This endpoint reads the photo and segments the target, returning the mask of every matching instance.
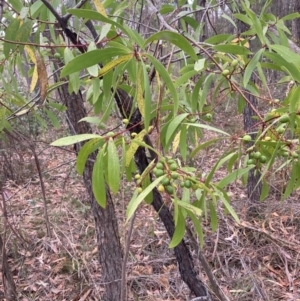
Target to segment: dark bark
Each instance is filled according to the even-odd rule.
[[[188,286],[191,291],[198,297],[206,297],[203,301],[208,301],[212,299],[205,285],[197,276],[190,251],[186,245],[183,239],[181,243],[174,248],[175,255],[178,263],[180,273],[183,280]],[[175,229],[173,217],[169,209],[165,206],[161,195],[156,188],[153,191],[153,200],[152,205],[162,221],[167,231],[170,238],[173,236]],[[127,93],[120,89],[118,89],[115,99],[121,113],[124,118],[128,118],[130,115],[130,110],[132,106],[132,98]],[[140,147],[135,154],[134,158],[140,173],[143,173],[149,164],[145,149]],[[131,116],[127,127],[129,131],[138,133],[142,130],[141,121],[142,120],[140,112],[137,109]],[[145,138],[145,142],[152,147],[150,137],[146,135]],[[151,160],[155,159],[155,154],[151,154]],[[151,179],[152,181],[152,176],[150,174]]]
[[[200,26],[204,26],[202,28],[201,34],[199,37],[199,41],[202,42],[206,39],[208,38],[208,27],[206,21],[207,23],[207,17],[208,11],[204,10],[196,12],[195,17],[195,19],[199,22]],[[204,8],[205,8],[206,4],[206,0],[198,0],[198,5]]]
[[[300,43],[300,18],[297,18],[293,20],[293,36],[294,40],[298,45],[299,47]],[[299,0],[295,0],[294,3],[294,10],[295,14],[296,12],[300,13],[300,2]]]
[[[112,224],[115,218],[113,206],[109,192],[107,196],[107,208],[104,210],[98,206],[93,196],[91,188],[91,181],[92,163],[89,163],[84,174],[84,180],[90,196],[94,217],[97,224],[96,228],[99,247],[105,243],[110,243],[104,248],[100,248],[99,255],[106,284],[108,281],[107,288],[107,294],[110,294],[105,300],[119,300],[120,297],[115,297],[111,299],[113,286],[120,290],[119,283],[115,277],[121,278],[121,262],[118,269],[119,258],[122,258],[120,248],[118,248],[119,241],[118,237],[117,227]],[[187,284],[193,293],[198,297],[204,296],[203,301],[210,301],[211,298],[205,286],[197,277],[190,252],[183,240],[175,249],[175,253],[178,263],[180,272],[183,279]],[[82,100],[75,95],[68,95],[67,91],[67,87],[63,86],[65,100],[68,107],[68,115],[72,125],[77,133],[87,133],[91,131],[86,122],[77,123],[80,119],[86,116]],[[127,127],[133,132],[139,132],[142,130],[141,123],[142,120],[140,112],[136,110],[132,113],[132,99],[125,91],[118,89],[115,94],[115,99],[118,107],[123,117],[131,120]],[[153,204],[154,209],[158,212],[165,226],[170,237],[172,237],[175,229],[172,215],[167,207],[163,206],[162,198],[158,191],[154,190]],[[135,155],[135,160],[140,171],[142,173],[149,164],[144,148],[139,148]],[[58,16],[56,16],[60,25],[69,39],[75,44],[78,40],[77,35],[69,30],[66,26],[65,21]],[[85,53],[84,45],[80,43],[78,50]],[[107,237],[107,233],[113,235],[114,242],[110,242],[111,237]],[[151,143],[150,138],[146,136],[146,143]],[[109,257],[106,262],[104,260],[108,255]],[[118,250],[113,249],[114,244]],[[110,263],[112,263],[112,267],[110,269]],[[111,269],[116,270],[112,273]],[[47,0],[41,0],[45,3]],[[112,259],[116,256],[115,261]],[[98,230],[98,222],[100,226]],[[104,229],[101,225],[105,225]],[[111,229],[107,228],[111,226]]]
[[[92,213],[95,221],[95,225],[98,249],[98,256],[102,272],[103,285],[105,288],[105,294],[101,300],[110,301],[120,300],[121,292],[122,249],[120,242],[117,222],[117,218],[115,214],[114,205],[108,188],[106,191],[107,204],[106,209],[100,207],[94,197],[92,190],[92,171],[96,155],[94,152],[87,161],[83,176],[84,183],[88,194]],[[87,115],[81,93],[76,95],[75,93],[69,94],[67,86],[63,85],[60,89],[60,95],[61,99],[68,108],[67,112],[69,128],[72,134],[92,133],[90,125],[85,122],[79,122],[79,120],[87,116]],[[75,148],[77,154],[82,145],[76,143]]]
[[[256,110],[258,103],[257,98],[252,94],[245,92],[245,95],[248,101],[246,103],[243,113],[244,129],[246,133],[249,131],[253,141],[257,135],[254,133],[257,129],[257,119],[253,118],[257,115],[253,109],[254,107]],[[255,207],[254,204],[260,200],[262,184],[259,180],[261,175],[260,170],[256,169],[251,169],[248,176],[247,189],[247,196],[251,203],[249,210],[249,213],[253,213],[252,212]],[[249,26],[239,21],[238,25],[239,31],[238,35],[247,30]],[[255,78],[252,74],[251,79],[252,83],[255,84]],[[250,40],[250,50],[252,45]],[[251,146],[251,143],[246,146]]]
[[[245,95],[250,103],[246,103],[243,113],[244,124],[244,128],[245,132],[250,132],[250,135],[254,141],[256,134],[251,132],[254,132],[257,128],[257,119],[253,118],[258,115],[253,111],[252,107],[257,108],[257,103],[258,105],[257,99],[253,94],[245,93]],[[258,182],[261,176],[260,170],[256,169],[251,169],[248,176],[247,188],[247,192],[248,198],[252,203],[259,202],[261,193],[262,185],[261,181]],[[252,77],[252,82],[255,83],[253,76]],[[252,144],[247,145],[250,147]]]

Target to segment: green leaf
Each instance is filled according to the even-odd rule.
[[[170,79],[170,75],[165,68],[157,59],[150,55],[146,54],[144,54],[151,62],[154,66],[156,70],[162,78],[163,79],[171,94],[173,102],[173,115],[176,116],[177,114],[179,105],[178,94],[171,78]]]
[[[20,27],[16,36],[16,40],[20,42],[27,42],[31,34],[33,23],[34,22],[30,20],[26,20]],[[21,44],[17,47],[19,47],[19,51],[22,52],[24,48],[24,45]]]
[[[21,1],[19,0],[9,0],[9,3],[18,14],[21,10],[23,6]]]
[[[247,87],[249,81],[253,71],[256,67],[259,61],[262,54],[263,54],[265,50],[266,49],[262,48],[255,54],[248,64],[245,70],[244,76],[243,79],[243,83],[244,87]]]
[[[8,26],[6,29],[5,34],[5,38],[6,40],[15,41],[21,21],[20,19],[14,19]],[[7,42],[5,42],[3,47],[3,51],[6,58],[7,59],[9,58],[10,50],[14,50],[17,46],[16,44],[12,44]]]
[[[173,248],[177,246],[182,240],[184,236],[186,224],[185,226],[185,220],[181,211],[179,209],[178,213],[178,217],[177,222],[173,236],[171,241],[169,245],[169,248]]]
[[[126,152],[126,166],[130,166],[129,165],[133,157],[139,146],[138,141],[143,141],[144,137],[147,133],[146,130],[142,130],[131,142],[131,143],[128,148]]]
[[[237,27],[235,23],[228,15],[224,14],[222,14],[221,17],[227,20],[236,28],[237,28]]]
[[[209,202],[210,214],[210,223],[212,230],[212,231],[216,231],[216,230],[218,226],[218,221],[217,214],[215,208],[215,207],[212,201]]]
[[[73,15],[79,17],[85,18],[89,20],[95,20],[110,24],[115,26],[125,33],[131,38],[133,42],[137,43],[140,47],[141,45],[139,40],[133,32],[129,27],[123,26],[119,23],[114,21],[110,18],[108,18],[97,12],[93,10],[87,9],[69,9],[68,12]]]
[[[55,129],[59,129],[60,127],[60,123],[58,119],[53,112],[45,108],[45,111],[47,115]]]
[[[191,204],[184,201],[177,200],[177,204],[181,207],[193,213],[193,214],[197,216],[201,216],[202,214],[202,210]]]
[[[102,137],[96,134],[81,134],[77,135],[61,138],[51,143],[52,146],[66,146],[71,145],[84,141],[96,138],[102,138]]]
[[[73,93],[71,92],[77,93],[79,89],[80,85],[79,74],[79,72],[77,72],[69,75],[69,85],[68,89],[69,93]],[[72,52],[69,48],[65,48],[64,53],[64,57],[65,63],[67,63],[71,61],[74,57],[74,56]]]
[[[81,175],[82,175],[85,167],[85,165],[89,155],[93,152],[97,150],[99,148],[100,144],[99,142],[101,142],[104,140],[101,138],[96,138],[89,141],[83,145],[78,153],[76,162],[76,166],[77,172]]]
[[[143,70],[142,68],[143,73],[143,77],[144,81],[143,80],[144,86],[144,108],[145,110],[143,118],[144,118],[144,127],[147,132],[148,132],[150,121],[151,116],[149,113],[151,110],[151,101],[152,103],[151,95],[149,77],[145,64],[143,64]]]
[[[295,65],[300,66],[300,55],[294,52],[287,47],[286,46],[278,45],[270,45],[269,47],[280,55],[287,61],[290,63],[292,63]]]
[[[194,70],[198,72],[203,70],[205,68],[205,64],[206,60],[207,59],[203,58],[195,62],[194,66]]]
[[[232,207],[231,206],[229,202],[229,198],[225,191],[221,190],[219,190],[219,188],[213,185],[215,189],[215,191],[218,196],[223,203],[228,212],[230,213],[237,223],[240,223],[240,221],[236,213]]]
[[[299,12],[293,13],[287,15],[280,19],[284,21],[291,20],[298,18],[300,18],[300,13]]]
[[[182,123],[183,120],[189,115],[188,113],[184,113],[177,116],[171,121],[168,127],[166,134],[166,139],[165,137],[166,144],[168,144],[170,139],[177,129]]]
[[[254,166],[255,165],[250,165],[245,168],[241,169],[238,169],[234,171],[228,175],[220,181],[217,183],[218,187],[223,188],[227,186],[229,184],[235,181],[244,175],[244,174],[249,172]]]
[[[134,194],[128,205],[126,212],[127,219],[126,220],[126,224],[128,221],[132,216],[140,204],[145,198],[160,182],[165,176],[166,175],[163,175],[155,180],[144,190],[137,196]]]
[[[217,163],[214,166],[209,173],[206,178],[205,184],[208,186],[216,170],[221,167],[224,163],[228,161],[234,156],[235,156],[235,152],[227,154],[226,153],[223,157],[221,156]]]
[[[41,0],[39,0],[35,2],[30,6],[30,13],[31,17],[35,19],[36,18],[43,7],[44,5]]]
[[[191,211],[188,211],[188,215],[189,215],[194,225],[194,227],[199,238],[200,247],[202,248],[204,244],[204,238],[202,226],[201,221],[201,219],[200,219],[194,215]]]
[[[151,36],[145,41],[144,46],[144,47],[150,43],[156,40],[164,40],[169,42],[175,45],[181,49],[186,53],[189,55],[196,61],[198,60],[196,53],[188,40],[184,37],[181,34],[170,31],[162,31],[157,33],[156,33]]]
[[[230,39],[234,37],[233,35],[227,34],[217,34],[219,35],[215,35],[211,37],[206,40],[205,39],[205,43],[210,44],[218,44],[223,43],[230,40]]]
[[[262,201],[268,196],[269,192],[269,185],[265,179],[263,179],[262,184],[261,194],[260,197],[260,201]]]
[[[92,177],[92,188],[95,198],[100,206],[104,208],[106,207],[106,187],[104,177],[104,168],[103,159],[105,146],[98,154],[93,168]]]
[[[292,63],[290,63],[284,58],[280,55],[276,53],[271,53],[265,52],[264,55],[265,56],[273,61],[276,67],[278,67],[282,70],[286,71],[292,76],[295,81],[300,82],[300,72],[298,68]]]
[[[163,14],[167,14],[175,10],[176,6],[171,4],[162,4],[162,5],[159,12],[161,13],[159,14],[165,15]]]
[[[239,20],[246,24],[250,25],[250,27],[253,23],[251,19],[247,16],[244,14],[236,13],[238,14],[233,14],[234,17]]]
[[[192,127],[196,127],[204,129],[211,131],[212,131],[222,134],[226,136],[230,136],[231,135],[219,129],[205,124],[193,123],[184,123],[184,125],[187,125]],[[181,116],[180,114],[179,116]]]
[[[211,47],[216,51],[233,54],[240,55],[246,55],[251,54],[251,51],[247,48],[243,46],[237,45],[227,44],[223,44],[225,45],[216,45]]]
[[[107,182],[112,192],[116,194],[118,192],[120,184],[120,165],[119,158],[116,146],[113,139],[111,137],[108,142],[107,152],[108,154],[108,164],[107,168],[108,174]]]
[[[290,179],[281,198],[281,200],[284,200],[289,197],[292,192],[293,192],[295,185],[295,183],[298,176],[299,178],[299,170],[297,164],[293,164],[292,170],[291,172]]]
[[[120,48],[112,47],[107,47],[109,48],[92,50],[86,53],[80,55],[71,60],[62,70],[61,75],[61,77],[64,77],[72,73],[77,72],[95,65],[104,62],[113,57],[120,55],[129,54],[130,50],[129,49],[127,53],[124,49]]]
[[[203,143],[197,146],[190,154],[190,158],[193,158],[200,150],[204,149],[213,144],[214,144],[222,138],[216,138],[211,140],[210,140]]]
[[[213,81],[215,77],[216,76],[212,73],[205,78],[203,85],[203,90],[201,94],[200,99],[198,106],[199,109],[202,114],[203,110],[203,106],[206,104],[207,98],[207,94],[210,93],[211,89],[211,84]]]

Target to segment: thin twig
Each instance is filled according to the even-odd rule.
[[[31,146],[31,150],[34,156],[35,161],[38,172],[39,177],[40,181],[43,198],[44,211],[44,215],[46,224],[47,234],[48,237],[51,238],[51,234],[49,218],[47,210],[46,192],[44,182],[42,173],[38,156],[37,156],[34,145],[29,145]]]
[[[18,301],[16,288],[14,280],[8,263],[5,246],[6,244],[6,232],[7,218],[6,203],[6,199],[4,193],[2,192],[3,213],[4,219],[4,228],[3,239],[2,241],[2,237],[0,234],[0,248],[2,255],[2,281],[4,289],[4,294],[7,301]]]
[[[136,211],[132,216],[129,229],[127,235],[125,249],[125,253],[123,258],[122,267],[121,289],[121,296],[120,300],[123,301],[127,300],[127,294],[126,275],[126,268],[129,251],[130,246],[130,242],[132,234],[134,223],[136,216]]]
[[[149,6],[156,14],[162,25],[167,29],[173,32],[178,32],[175,29],[168,24],[167,23],[161,14],[160,14],[158,9],[154,6],[150,0],[146,0]]]

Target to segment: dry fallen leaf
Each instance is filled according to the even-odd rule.
[[[38,78],[40,90],[41,103],[44,102],[44,101],[46,97],[48,84],[48,77],[46,67],[44,62],[38,51],[35,51],[36,62],[37,68]]]

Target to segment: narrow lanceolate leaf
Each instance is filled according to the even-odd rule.
[[[192,57],[195,61],[198,59],[195,51],[188,40],[184,37],[181,34],[170,31],[162,31],[154,34],[146,40],[144,45],[146,45],[153,41],[158,40],[163,40],[168,41],[184,51],[184,52]]]
[[[210,201],[209,204],[210,212],[210,216],[211,222],[210,222],[212,230],[212,231],[216,231],[218,224],[218,220],[216,211],[214,205],[212,201]]]
[[[31,60],[35,65],[36,63],[36,58],[33,50],[30,46],[26,45],[25,48],[25,50]]]
[[[225,44],[223,45],[216,45],[212,47],[215,50],[221,52],[233,54],[240,55],[246,55],[251,54],[251,51],[245,47],[244,46],[236,45]]]
[[[79,55],[66,64],[61,73],[61,77],[64,77],[72,73],[80,71],[86,68],[88,68],[97,64],[103,62],[116,56],[121,55],[127,54],[131,52],[131,50],[126,51],[126,50],[122,48],[113,47],[109,47],[105,49],[98,49],[89,51],[86,53]]]
[[[217,194],[219,198],[223,203],[227,211],[230,213],[237,223],[241,222],[240,221],[239,218],[234,210],[230,204],[228,195],[227,194],[224,190],[220,189],[217,187],[213,185],[215,193]]]
[[[211,131],[212,131],[228,136],[229,136],[231,135],[223,131],[213,127],[205,124],[193,123],[183,123],[188,126],[197,127]]]
[[[250,61],[245,70],[243,81],[244,88],[245,86],[246,88],[249,81],[253,71],[256,67],[259,61],[262,54],[265,50],[264,48],[258,51]]]
[[[124,26],[119,22],[114,21],[110,18],[108,18],[101,14],[95,11],[88,9],[69,9],[68,12],[75,16],[82,17],[87,19],[96,20],[106,23],[116,26],[116,28],[118,28],[130,37],[132,41],[136,43],[140,46],[142,46],[140,41],[133,32],[128,26]]]
[[[39,86],[40,90],[41,102],[42,102],[45,100],[47,92],[48,84],[48,77],[46,68],[45,64],[38,51],[35,52],[37,70],[38,76]]]
[[[93,0],[94,6],[95,4],[96,9],[98,12],[106,17],[107,17],[106,11],[103,5],[100,0]]]
[[[278,45],[270,45],[269,47],[273,50],[277,52],[279,54],[287,61],[290,63],[292,63],[295,65],[299,66],[300,64],[300,55],[294,52],[287,47],[286,46]]]
[[[175,135],[172,145],[172,150],[173,154],[175,154],[178,148],[180,141],[181,131],[180,131]]]
[[[189,210],[188,213],[194,225],[195,229],[195,230],[198,235],[200,246],[202,248],[204,244],[204,237],[201,222],[202,221],[191,212]]]
[[[150,123],[151,115],[152,114],[146,113],[151,111],[151,105],[152,97],[151,93],[150,86],[149,76],[145,66],[143,63],[143,70],[142,68],[144,83],[144,111],[145,109],[144,118],[144,127],[146,131],[148,131]]]
[[[127,216],[126,223],[130,219],[140,204],[145,198],[160,182],[165,176],[164,174],[163,176],[162,176],[158,178],[154,181],[138,195],[135,193],[129,203],[127,208],[126,215]]]
[[[173,104],[173,115],[176,116],[178,111],[179,105],[178,94],[173,82],[169,74],[165,68],[157,59],[150,55],[145,54],[145,55],[151,62],[154,66],[156,70],[159,74],[165,83],[170,92],[172,98]]]
[[[178,200],[177,199],[177,204],[181,207],[193,213],[193,214],[197,216],[201,216],[202,214],[202,210],[191,204],[190,203]]]
[[[58,119],[52,111],[45,108],[45,111],[47,115],[55,129],[59,129],[60,127],[60,123]]]
[[[188,115],[188,113],[184,113],[184,114],[179,115],[174,118],[170,123],[167,130],[166,135],[166,143],[167,145],[172,136],[183,121]]]
[[[143,141],[144,136],[148,133],[144,130],[143,130],[134,138],[129,146],[128,150],[126,152],[126,166],[128,167],[133,157],[139,146],[139,144],[134,142],[137,141]]]
[[[77,172],[81,175],[82,175],[85,167],[85,165],[89,155],[96,150],[99,146],[99,142],[102,141],[102,138],[96,138],[89,141],[83,145],[78,153],[77,159],[76,162],[76,166]]]
[[[6,29],[5,34],[5,39],[9,41],[15,41],[18,32],[19,26],[20,28],[21,20],[19,19],[14,19],[8,26]],[[8,42],[5,42],[3,47],[3,51],[6,58],[8,59],[10,52],[10,50],[14,50],[17,46],[16,44],[12,44]]]
[[[139,110],[142,116],[145,117],[145,106],[143,94],[142,81],[142,68],[139,68],[138,72],[137,81],[136,86],[137,84],[136,91],[136,98]]]
[[[110,62],[103,67],[99,72],[98,77],[101,77],[107,73],[111,70],[120,65],[130,60],[133,56],[132,54],[128,54],[120,57]]]
[[[241,169],[238,169],[229,174],[224,178],[220,181],[217,183],[218,187],[223,188],[227,186],[229,184],[235,181],[244,175],[244,174],[249,172],[249,170],[253,168],[253,165],[250,165],[245,168]]]
[[[104,208],[106,207],[106,189],[104,177],[104,170],[103,157],[104,151],[105,150],[101,149],[97,156],[96,161],[93,168],[92,177],[92,188],[95,198],[100,206]]]
[[[78,143],[84,141],[96,138],[102,138],[101,136],[94,134],[81,134],[77,135],[61,138],[51,143],[52,146],[66,146]]]
[[[117,193],[119,189],[120,181],[120,165],[119,158],[116,146],[113,139],[111,138],[110,137],[108,144],[107,150],[108,156],[108,162],[107,171],[108,175],[107,182],[110,188],[113,193]]]
[[[38,74],[37,65],[35,65],[32,77],[30,88],[30,92],[31,94],[34,90],[38,81]]]
[[[186,224],[185,226],[185,220],[183,216],[183,215],[179,209],[178,215],[178,218],[174,233],[171,241],[169,245],[169,248],[173,248],[177,246],[182,240],[184,236]]]

